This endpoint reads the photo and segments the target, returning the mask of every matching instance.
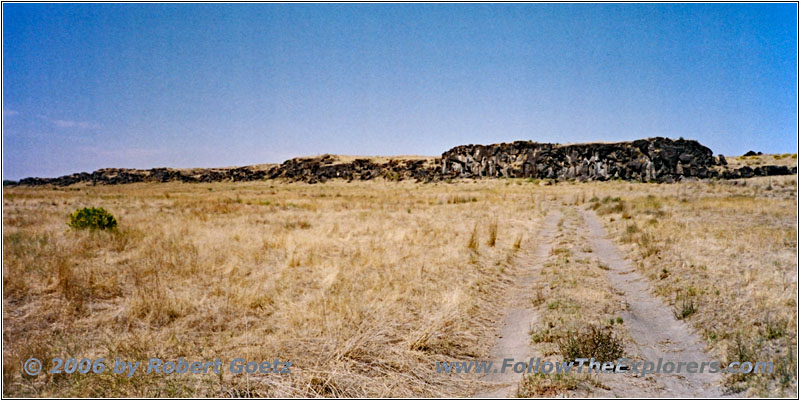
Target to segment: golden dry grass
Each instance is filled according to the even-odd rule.
[[[785,153],[787,154],[768,154],[749,156],[728,156],[726,157],[729,167],[736,168],[747,166],[755,167],[763,165],[796,166],[798,162],[796,153],[792,154]]]
[[[796,372],[797,332],[797,251],[796,176],[788,177],[766,177],[712,184],[696,183],[673,187],[663,186],[646,194],[627,194],[611,206],[601,206],[599,210],[610,212],[605,219],[621,245],[626,248],[642,273],[648,277],[656,293],[674,306],[676,315],[689,321],[704,336],[714,353],[724,362],[747,359],[775,362],[776,370],[773,375],[730,376],[725,380],[728,390],[750,396],[791,396],[797,394]]]
[[[64,188],[3,188],[4,396],[377,396],[470,396],[479,384],[465,377],[435,374],[434,361],[487,358],[507,293],[537,240],[538,223],[553,208],[587,207],[593,198],[620,197],[620,209],[604,215],[607,227],[666,301],[674,304],[680,291],[696,297],[697,311],[685,320],[699,329],[721,360],[736,348],[736,332],[759,357],[782,360],[790,373],[796,372],[796,325],[797,246],[796,176],[727,181],[648,184],[620,182],[546,185],[537,180],[492,180],[431,184],[333,181],[314,185],[276,182],[193,184],[134,184],[118,186],[76,186]],[[292,375],[137,375],[130,379],[113,374],[41,375],[34,380],[21,372],[22,362],[33,355],[44,361],[54,356],[145,360],[149,357],[198,360],[245,358],[256,360],[280,358],[294,362]],[[70,211],[87,206],[103,207],[118,217],[118,233],[70,231],[65,222]],[[765,379],[731,381],[754,395],[797,394],[797,383],[781,374]],[[601,270],[591,258],[573,256],[583,248],[580,236],[568,231],[571,267]],[[598,310],[573,308],[600,323],[616,315],[599,304]],[[570,284],[567,275],[544,275],[555,284],[546,297],[555,297]],[[588,280],[602,293],[605,284],[597,274],[574,279]]]
[[[4,189],[4,392],[16,396],[217,396],[240,395],[283,396],[451,396],[471,394],[476,383],[434,375],[434,361],[485,356],[492,334],[492,320],[502,307],[501,293],[515,272],[515,255],[531,241],[543,209],[523,187],[504,188],[490,182],[455,186],[375,182],[314,185],[262,183],[242,184],[142,184],[54,189],[22,188]],[[150,357],[197,360],[232,359],[271,360],[277,357],[294,362],[292,375],[137,376],[130,380],[112,375],[41,375],[34,381],[20,372],[22,362],[33,355],[44,361],[55,356],[145,360]],[[92,204],[111,211],[120,222],[117,233],[73,231],[64,224],[68,212]]]

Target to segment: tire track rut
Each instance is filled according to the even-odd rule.
[[[623,312],[625,326],[634,343],[628,345],[628,353],[636,357],[657,363],[659,357],[665,361],[680,362],[702,362],[715,360],[704,351],[704,342],[687,324],[678,320],[674,317],[671,309],[651,293],[647,279],[640,275],[624,257],[616,245],[609,239],[601,221],[592,210],[580,210],[585,234],[595,256],[609,268],[608,279],[614,288],[624,294],[628,310]],[[629,397],[643,396],[698,397],[721,397],[720,375],[708,373],[687,374],[683,372],[679,374],[652,374],[643,378],[632,373],[624,374],[604,375],[603,384],[607,386],[608,390],[599,389],[594,395],[600,396]]]
[[[557,225],[562,216],[561,212],[552,212],[544,219],[542,227],[537,233],[536,240],[538,244],[535,251],[530,255],[531,265],[519,278],[518,284],[515,290],[511,292],[512,300],[512,305],[507,311],[499,330],[499,337],[491,352],[490,360],[494,362],[495,369],[506,358],[513,358],[517,361],[526,361],[535,354],[531,342],[530,330],[537,321],[537,313],[532,307],[530,301],[531,288],[535,277],[550,253],[558,230]],[[523,373],[515,373],[510,369],[504,373],[500,373],[499,371],[485,375],[481,379],[486,385],[484,390],[478,392],[474,397],[481,398],[498,398],[513,397],[520,381],[523,377]]]

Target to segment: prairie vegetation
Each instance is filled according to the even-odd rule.
[[[715,183],[694,183],[676,186],[666,186],[639,194],[631,194],[607,203],[596,202],[592,205],[604,216],[618,242],[626,249],[642,273],[647,276],[655,292],[673,306],[675,317],[691,323],[705,339],[713,352],[723,363],[745,360],[773,361],[776,369],[769,375],[730,375],[723,380],[728,392],[751,396],[796,395],[797,309],[797,252],[796,177],[763,177],[754,179]]]
[[[195,184],[141,184],[52,188],[3,188],[3,396],[233,397],[258,396],[348,397],[469,396],[481,386],[476,377],[435,374],[435,361],[487,359],[508,292],[527,263],[527,252],[535,246],[540,222],[551,210],[562,209],[565,217],[561,233],[529,302],[544,318],[531,336],[549,355],[561,355],[571,348],[566,333],[594,328],[613,333],[616,341],[630,341],[619,318],[620,296],[609,290],[603,264],[591,255],[574,224],[578,209],[593,208],[660,297],[703,336],[712,354],[724,361],[746,358],[776,362],[773,376],[722,377],[728,391],[744,395],[796,396],[797,249],[796,176],[672,184],[604,183],[558,183],[530,180],[489,180],[431,184],[333,181],[314,185],[275,182]],[[22,362],[33,356],[45,362],[56,356],[147,361],[149,357],[196,360],[292,360],[292,375],[233,374],[121,376],[108,372],[102,374],[29,376],[22,372]],[[103,207],[117,219],[116,230],[71,230],[67,225],[69,214],[83,207]],[[579,377],[526,377],[521,395],[558,395],[584,385]]]
[[[583,357],[601,360],[613,360],[621,356],[620,352],[625,332],[619,328],[622,320],[619,316],[623,299],[607,282],[606,273],[599,261],[592,257],[591,250],[586,247],[585,241],[571,222],[579,218],[572,209],[568,209],[564,218],[568,223],[560,225],[555,245],[538,278],[532,304],[539,309],[540,323],[532,332],[532,340],[540,345],[544,356],[557,355],[568,360]]]
[[[768,154],[748,156],[730,156],[725,159],[731,167],[736,168],[744,166],[748,166],[755,167],[763,165],[796,166],[798,162],[796,153],[792,154]]]
[[[137,184],[118,186],[79,186],[60,189],[28,188],[4,189],[4,356],[3,377],[6,396],[134,396],[441,396],[470,394],[476,383],[434,373],[434,361],[484,356],[493,336],[493,319],[503,305],[502,293],[517,269],[516,255],[534,239],[537,223],[545,210],[527,188],[499,186],[496,182],[450,185],[374,182],[313,185],[263,182],[255,184]],[[292,375],[136,375],[131,379],[110,373],[79,375],[41,375],[33,379],[21,371],[23,361],[34,356],[45,362],[55,356],[137,360],[152,358],[231,361],[236,356],[258,361],[279,358],[293,362]],[[88,206],[102,207],[118,218],[118,229],[112,232],[70,230],[66,223],[72,210]]]
[[[624,298],[612,288],[607,279],[606,268],[593,256],[585,238],[578,232],[577,221],[581,218],[573,208],[567,208],[558,226],[558,233],[550,253],[534,285],[534,295],[531,299],[531,304],[539,313],[539,322],[531,331],[531,339],[545,359],[556,361],[569,361],[578,358],[594,358],[600,361],[612,361],[624,356],[624,344],[628,338],[620,315]],[[586,373],[571,372],[567,374],[529,374],[520,384],[515,395],[519,397],[552,397],[580,389],[591,389],[590,385],[603,386],[597,379]]]

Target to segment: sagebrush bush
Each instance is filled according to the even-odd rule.
[[[591,325],[578,331],[569,332],[558,341],[558,345],[560,353],[569,360],[573,360],[577,358],[594,358],[599,361],[614,361],[623,356],[624,352],[624,344],[621,338],[617,337],[609,327],[601,328]]]
[[[68,224],[71,228],[80,229],[89,229],[112,230],[116,228],[117,224],[116,218],[103,208],[95,208],[87,208],[79,209],[70,214]]]

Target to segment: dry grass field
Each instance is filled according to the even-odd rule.
[[[796,394],[797,348],[797,206],[795,177],[762,177],[754,179],[706,184],[699,183],[665,188],[644,195],[628,196],[611,206],[599,206],[619,242],[625,246],[643,274],[648,277],[655,292],[674,306],[676,316],[691,322],[723,362],[746,360],[774,361],[777,370],[771,375],[732,375],[724,381],[730,391],[744,391],[748,395],[762,396]]]
[[[503,303],[499,295],[514,275],[515,256],[535,240],[536,224],[547,208],[525,187],[486,182],[472,184],[352,183],[336,182],[322,185],[261,183],[252,184],[87,186],[61,189],[14,188],[4,190],[4,390],[8,396],[212,396],[245,395],[276,396],[437,396],[467,394],[475,384],[434,374],[432,367],[437,360],[484,355],[493,327],[491,320]],[[197,360],[245,358],[249,360],[290,360],[294,364],[291,376],[140,376],[128,381],[111,374],[40,377],[30,381],[19,369],[30,355],[44,361],[54,356],[99,357],[145,360],[150,357]],[[73,231],[66,226],[66,215],[78,207],[103,206],[120,221],[117,233]]]
[[[550,183],[528,180],[488,180],[430,184],[376,181],[309,184],[275,182],[195,184],[143,184],[3,189],[3,396],[183,397],[188,396],[402,397],[471,396],[483,385],[477,376],[436,374],[435,361],[487,359],[510,292],[539,242],[539,228],[548,213],[563,213],[556,242],[529,301],[543,323],[531,331],[531,343],[553,358],[565,353],[567,334],[584,329],[584,323],[611,330],[622,343],[636,341],[621,316],[624,297],[610,286],[602,260],[594,255],[582,230],[583,213],[596,213],[612,238],[663,302],[702,337],[709,354],[725,362],[740,359],[775,361],[773,375],[721,376],[720,385],[728,393],[750,396],[796,396],[797,306],[797,176],[672,184],[607,183]],[[187,360],[292,360],[292,374],[135,375],[131,378],[111,373],[27,376],[21,366],[31,356],[46,362],[55,357]],[[519,396],[551,395],[604,388],[602,383],[591,376],[583,381],[525,378]],[[69,212],[88,206],[104,207],[120,221],[114,233],[71,230],[66,224]]]
[[[797,154],[763,154],[765,155],[741,156],[734,156],[726,157],[726,160],[731,168],[738,168],[744,166],[748,166],[755,167],[764,165],[797,166],[798,161],[797,158]]]

